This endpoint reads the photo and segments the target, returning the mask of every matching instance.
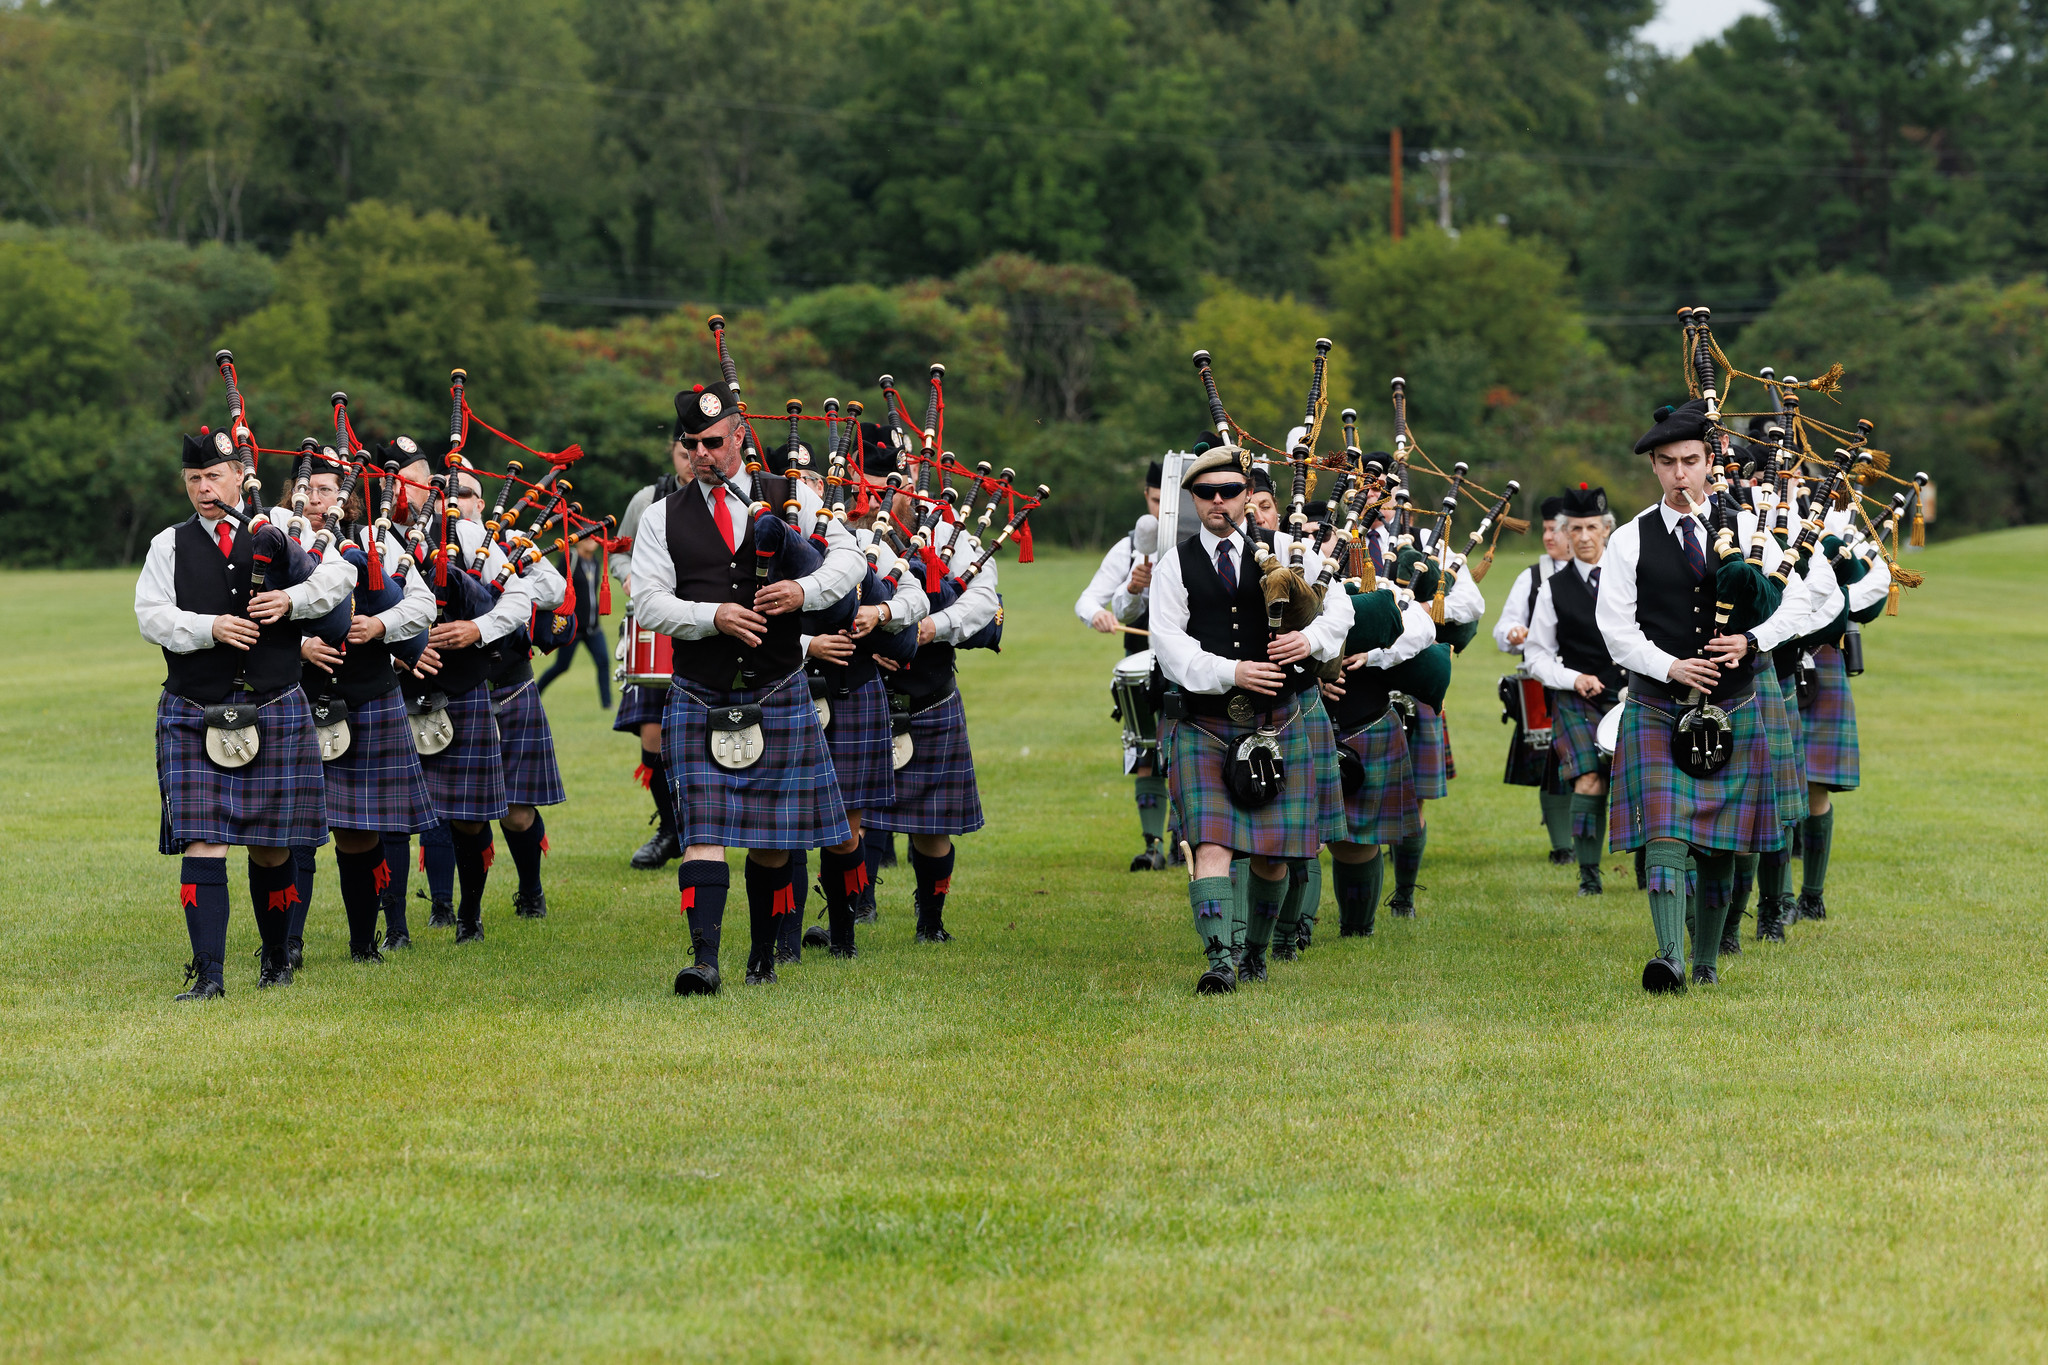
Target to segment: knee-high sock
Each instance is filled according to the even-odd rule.
[[[494,844],[489,823],[484,823],[475,834],[467,834],[448,826],[454,845],[454,859],[460,886],[460,900],[457,906],[458,923],[473,924],[480,922],[482,900],[494,853]]]
[[[420,834],[421,864],[428,881],[429,894],[433,901],[452,903],[455,898],[456,855],[451,827],[444,823],[430,828]]]
[[[918,927],[932,929],[943,928],[943,912],[956,860],[957,846],[950,847],[944,855],[935,857],[921,853],[913,843],[909,855],[916,881],[920,911]]]
[[[1250,912],[1245,941],[1248,948],[1264,949],[1271,944],[1283,903],[1288,895],[1291,879],[1288,871],[1284,869],[1280,878],[1268,879],[1252,871],[1248,865],[1250,888]]]
[[[380,843],[364,853],[348,853],[336,848],[336,860],[340,893],[348,924],[352,952],[375,948],[379,895],[377,889],[377,871],[383,864],[384,854]]]
[[[820,851],[819,879],[827,911],[828,930],[834,947],[848,947],[854,944],[856,905],[861,891],[867,885],[868,869],[863,850],[840,853],[828,848]]]
[[[1756,885],[1760,914],[1767,901],[1774,904],[1789,890],[1791,856],[1787,848],[1757,856],[1755,867]],[[1740,868],[1738,864],[1738,889],[1740,886]]]
[[[800,960],[808,896],[810,889],[809,856],[808,849],[791,852],[792,882],[794,913],[781,918],[777,924],[777,953],[794,961]],[[820,850],[821,870],[830,851]],[[859,861],[860,856],[857,850],[852,857]],[[864,873],[865,865],[863,859],[860,863]]]
[[[1816,816],[1807,816],[1803,823],[1804,854],[1801,887],[1802,894],[1819,895],[1824,893],[1827,870],[1831,847],[1834,812],[1831,806],[1826,813]]]
[[[1303,889],[1298,921],[1312,929],[1318,920],[1324,882],[1321,861],[1319,857],[1308,862],[1306,883]]]
[[[679,867],[680,911],[689,926],[694,965],[717,967],[723,918],[730,885],[730,869],[723,860],[683,861]]]
[[[1688,848],[1684,843],[1672,840],[1657,840],[1649,843],[1645,857],[1650,911],[1659,954],[1683,966],[1685,961],[1683,939],[1685,925]]]
[[[669,782],[666,765],[660,750],[642,749],[641,766],[647,774],[647,784],[655,805],[659,831],[672,834],[676,832],[673,790]]]
[[[1232,860],[1231,875],[1233,890],[1229,923],[1229,943],[1233,951],[1241,952],[1245,945],[1250,913],[1251,873],[1248,858],[1237,858]]]
[[[1351,863],[1332,859],[1332,876],[1340,918],[1340,930],[1353,933],[1371,933],[1375,925],[1377,907],[1383,886],[1386,856],[1379,854],[1362,863]]]
[[[263,867],[252,859],[248,863],[248,877],[255,918],[261,940],[266,948],[281,948],[286,940],[291,906],[298,895],[294,884],[295,868],[290,858],[272,867]]]
[[[1199,877],[1190,880],[1189,893],[1196,936],[1211,968],[1227,966],[1231,959],[1230,924],[1235,895],[1230,879],[1226,877]]]
[[[1313,923],[1321,889],[1321,863],[1319,858],[1290,860],[1288,891],[1282,903],[1275,935],[1284,942],[1296,935],[1302,921]]]
[[[1759,854],[1742,854],[1735,856],[1733,868],[1733,888],[1728,907],[1729,922],[1739,926],[1740,919],[1747,910],[1752,889],[1756,882],[1759,868]],[[1759,900],[1759,913],[1764,907]]]
[[[1606,822],[1606,796],[1602,794],[1587,794],[1574,792],[1569,803],[1572,845],[1577,863],[1582,868],[1598,868]]]
[[[1574,835],[1572,818],[1574,793],[1554,792],[1545,787],[1538,790],[1542,817],[1553,851],[1574,848]]]
[[[546,832],[543,817],[536,811],[534,821],[524,830],[516,831],[501,823],[505,843],[514,863],[518,875],[520,892],[530,896],[543,891],[540,871]]]
[[[1148,845],[1163,837],[1167,812],[1167,787],[1164,779],[1154,774],[1135,778],[1135,795],[1142,831]]]
[[[876,869],[898,866],[894,832],[867,828],[863,831],[863,844],[872,879]]]
[[[410,834],[386,833],[383,838],[390,878],[387,896],[402,903],[408,890],[411,863]]]
[[[302,939],[310,905],[317,865],[317,849],[311,845],[293,846],[291,851],[296,898],[290,909],[286,931],[288,939]]]
[[[381,845],[382,867],[380,901],[384,914],[387,935],[409,935],[405,896],[408,883],[409,835],[385,833]]]
[[[186,921],[194,959],[199,964],[200,978],[221,981],[221,965],[224,961],[230,911],[225,857],[195,857],[187,855],[181,861],[180,899]]]
[[[1393,846],[1395,894],[1412,900],[1427,841],[1428,830],[1426,825],[1422,830],[1401,840]]]
[[[1717,965],[1726,916],[1732,895],[1735,854],[1728,852],[1701,852],[1695,854],[1698,870],[1697,925],[1693,943],[1694,963],[1711,969]]]
[[[749,965],[773,963],[778,928],[782,917],[794,917],[793,860],[785,861],[780,867],[770,867],[756,862],[750,857],[744,862],[744,878],[749,909],[750,940]]]

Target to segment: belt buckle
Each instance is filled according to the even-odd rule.
[[[1249,697],[1240,691],[1231,695],[1226,701],[1225,708],[1227,717],[1234,723],[1247,726],[1252,723],[1255,714]]]

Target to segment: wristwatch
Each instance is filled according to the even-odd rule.
[[[1747,653],[1753,657],[1761,652],[1759,643],[1754,632],[1744,632],[1742,637],[1746,643]]]

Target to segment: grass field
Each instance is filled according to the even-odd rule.
[[[1869,673],[1857,683],[1865,787],[1840,799],[1827,922],[1727,962],[1719,989],[1647,999],[1635,983],[1652,941],[1639,894],[1577,900],[1570,871],[1548,867],[1532,794],[1499,785],[1498,657],[1477,647],[1461,662],[1449,709],[1462,775],[1433,813],[1420,914],[1365,941],[1327,939],[1236,997],[1198,1000],[1183,873],[1125,874],[1136,825],[1105,695],[1116,644],[1085,632],[1067,609],[1091,564],[1063,556],[1006,572],[1009,647],[969,660],[965,685],[990,829],[962,842],[945,948],[912,946],[906,873],[888,874],[857,964],[809,958],[774,987],[682,1002],[668,988],[685,949],[672,876],[630,872],[648,804],[582,666],[548,698],[572,802],[551,814],[550,919],[515,921],[503,859],[479,946],[456,950],[443,930],[378,968],[352,965],[326,853],[303,972],[290,990],[257,993],[239,854],[227,1000],[206,1009],[171,1006],[187,952],[171,860],[157,856],[151,721],[161,661],[134,631],[131,573],[5,575],[0,695],[0,1354],[8,1358],[423,1359],[1482,1358],[2039,1358],[2048,1353],[2048,1030],[2042,995],[2043,676],[2048,676],[2048,529],[1943,545],[1916,559],[1929,584],[1867,630]]]

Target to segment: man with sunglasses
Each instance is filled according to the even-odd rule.
[[[843,526],[831,521],[823,564],[807,576],[757,584],[753,504],[779,509],[793,496],[805,527],[815,521],[821,498],[806,485],[745,468],[745,425],[732,387],[716,382],[678,392],[672,457],[681,487],[647,510],[635,539],[631,584],[636,624],[673,636],[673,678],[662,721],[664,756],[675,796],[683,858],[678,875],[681,909],[689,924],[693,959],[673,980],[678,995],[714,994],[720,989],[719,945],[730,880],[726,850],[744,848],[751,940],[746,979],[750,985],[774,982],[778,916],[796,914],[792,851],[822,848],[820,871],[828,879],[861,863],[802,667],[800,612],[831,606],[859,585],[867,562]]]
[[[1288,886],[1290,861],[1316,857],[1325,823],[1341,823],[1342,796],[1331,764],[1319,772],[1314,748],[1329,731],[1305,724],[1299,694],[1315,685],[1314,661],[1337,658],[1353,619],[1351,600],[1344,592],[1328,592],[1318,617],[1301,631],[1270,630],[1260,582],[1260,546],[1268,543],[1284,562],[1290,545],[1286,534],[1259,531],[1246,520],[1252,485],[1249,460],[1240,446],[1222,445],[1198,451],[1182,477],[1200,519],[1199,532],[1159,559],[1152,582],[1152,641],[1171,691],[1161,736],[1173,798],[1195,858],[1189,892],[1195,931],[1209,965],[1195,986],[1200,995],[1234,991],[1240,976],[1259,981]],[[1245,742],[1259,735],[1278,751],[1281,790],[1262,801],[1240,780],[1234,791],[1227,773]],[[1233,852],[1250,858],[1250,915],[1242,961],[1233,965],[1230,923],[1233,897],[1230,874]]]

